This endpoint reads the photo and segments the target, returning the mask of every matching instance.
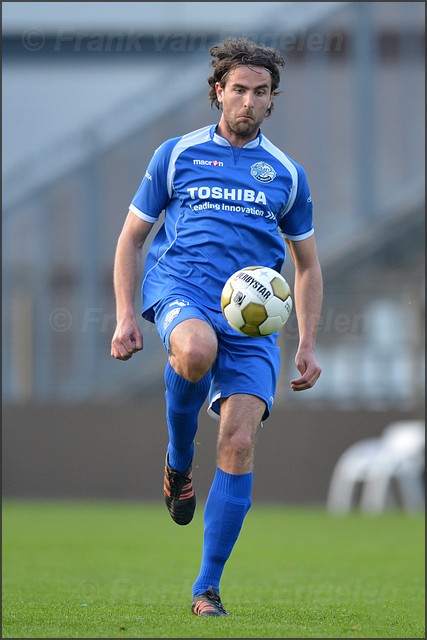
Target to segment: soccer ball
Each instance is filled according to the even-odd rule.
[[[221,296],[221,305],[222,311],[229,324],[237,331],[246,335],[256,337],[269,335],[280,330],[288,320],[293,306],[290,288],[284,277],[276,271],[268,267],[258,266],[251,266],[240,269],[228,279],[223,288]]]

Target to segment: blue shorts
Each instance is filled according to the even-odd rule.
[[[177,295],[165,298],[154,306],[156,328],[169,354],[169,341],[172,330],[181,322],[188,319],[197,318],[207,322],[215,331],[218,342],[218,356],[212,368],[212,380],[209,395],[209,404],[208,413],[215,418],[219,416],[219,400],[237,394],[247,394],[256,396],[263,400],[267,406],[262,420],[268,419],[274,399],[280,367],[280,348],[276,345],[278,333],[259,338],[246,336],[235,331],[228,323],[221,312],[209,309],[186,296]]]

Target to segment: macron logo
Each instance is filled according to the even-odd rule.
[[[225,165],[222,161],[214,160],[205,160],[193,159],[193,163],[194,165],[222,167]]]

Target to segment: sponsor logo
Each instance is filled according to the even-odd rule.
[[[312,201],[312,199],[311,194],[307,199],[307,203],[311,203]]]
[[[251,189],[229,188],[201,186],[202,187],[191,187],[187,189],[191,199],[195,199],[198,198],[204,200],[211,198],[216,199],[251,202],[259,204],[267,204],[265,193],[262,191],[256,191]]]
[[[147,171],[146,170],[145,176],[148,180],[152,181],[152,177],[150,173]]]
[[[258,162],[251,166],[251,170],[250,172],[253,177],[258,181],[264,183],[268,183],[273,181],[276,176],[276,172],[273,167],[268,164],[264,162]]]
[[[193,159],[193,164],[199,166],[206,166],[223,167],[224,165],[225,164],[221,161],[215,160],[207,160]]]
[[[181,308],[180,307],[176,307],[176,308],[170,310],[166,315],[163,324],[163,329],[166,330],[167,328],[176,317],[181,312]]]

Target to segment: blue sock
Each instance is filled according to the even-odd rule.
[[[201,568],[199,575],[193,586],[193,596],[204,592],[210,586],[215,586],[219,591],[219,583],[225,564],[229,557],[240,532],[245,517],[251,505],[251,495],[253,472],[240,475],[228,474],[217,467],[215,476],[209,493],[204,512],[204,544]]]
[[[165,369],[166,401],[166,415],[170,442],[168,446],[168,463],[174,470],[185,471],[188,467],[193,457],[194,451],[194,439],[198,425],[198,414],[207,396],[211,380],[211,373],[209,372],[201,379],[195,383],[189,381],[177,374],[168,362]]]

